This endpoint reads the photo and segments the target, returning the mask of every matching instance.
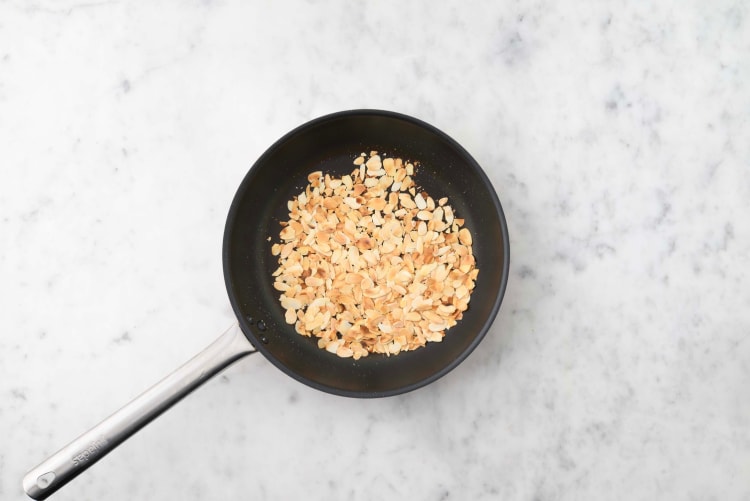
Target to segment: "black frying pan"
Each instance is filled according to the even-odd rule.
[[[239,322],[205,350],[142,395],[30,471],[23,480],[24,490],[33,498],[42,500],[100,459],[113,448],[216,373],[243,356],[258,351],[282,371],[301,382],[320,390],[349,397],[382,397],[411,391],[438,379],[462,362],[483,338],[497,314],[508,280],[509,248],[507,225],[497,196],[483,170],[461,146],[441,131],[419,120],[396,113],[373,110],[356,110],[331,114],[306,123],[281,138],[260,157],[240,185],[230,209],[225,228],[223,251],[224,275],[229,298]],[[287,219],[286,202],[303,190],[309,173],[318,170],[338,176],[351,172],[355,155],[372,150],[421,163],[413,179],[435,199],[445,196],[473,234],[473,250],[479,272],[468,309],[457,325],[448,330],[442,342],[395,356],[373,354],[359,359],[341,358],[317,347],[317,339],[300,336],[285,320],[271,276],[278,262],[271,254],[271,244],[278,240],[279,222]]]

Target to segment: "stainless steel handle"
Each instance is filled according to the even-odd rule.
[[[23,487],[27,495],[36,500],[43,500],[91,466],[140,429],[210,378],[237,360],[256,351],[241,331],[239,325],[235,324],[200,353],[116,412],[57,452],[27,473],[23,480]]]

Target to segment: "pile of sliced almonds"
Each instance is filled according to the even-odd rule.
[[[446,330],[455,325],[467,308],[478,272],[472,250],[472,237],[463,220],[456,217],[446,198],[435,199],[414,185],[414,165],[399,158],[382,158],[374,151],[368,156],[364,152],[353,161],[356,167],[350,175],[335,179],[318,171],[308,175],[309,186],[288,204],[289,220],[281,223],[280,242],[272,245],[272,254],[279,257],[273,286],[281,292],[280,303],[286,311],[286,321],[304,336],[317,336],[319,347],[343,357],[358,359],[371,353],[396,354],[442,340]]]

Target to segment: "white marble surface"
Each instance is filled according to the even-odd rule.
[[[241,361],[153,423],[55,496],[62,499],[290,499],[749,500],[750,488],[750,9],[744,0],[665,2],[269,2],[217,1],[167,2],[0,0],[0,499],[22,499],[22,473],[197,352],[233,321],[220,270],[223,222],[236,186],[253,161],[279,136],[304,121],[332,111],[364,107],[391,109],[423,118],[451,134],[482,163],[503,201],[511,233],[511,279],[499,317],[481,347],[450,375],[409,395],[369,401],[333,397],[298,384],[257,355]]]

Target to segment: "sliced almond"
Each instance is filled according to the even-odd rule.
[[[414,201],[416,206],[419,210],[425,210],[427,207],[427,203],[425,199],[423,197],[421,193],[419,193],[414,197]]]
[[[352,173],[339,178],[317,171],[308,176],[309,185],[295,198],[287,203],[290,219],[281,222],[280,241],[271,244],[270,250],[280,265],[273,273],[273,288],[279,292],[285,321],[302,335],[317,337],[319,347],[339,356],[358,359],[372,353],[392,355],[424,346],[428,342],[440,342],[448,329],[455,325],[468,307],[478,273],[472,249],[471,233],[455,215],[447,197],[435,199],[414,184],[415,163],[378,155],[375,151],[354,157]]]

